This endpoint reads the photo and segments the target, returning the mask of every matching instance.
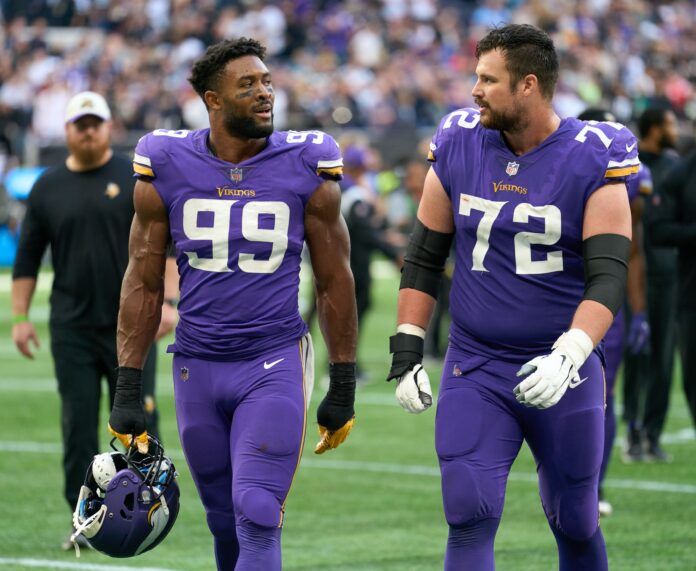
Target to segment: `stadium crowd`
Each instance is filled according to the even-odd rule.
[[[370,307],[371,255],[379,250],[399,268],[425,180],[428,142],[439,119],[449,111],[474,104],[471,93],[476,80],[475,45],[491,27],[504,23],[533,23],[552,35],[560,57],[560,74],[553,105],[561,117],[576,116],[588,108],[608,109],[619,121],[635,125],[647,109],[669,110],[683,124],[696,119],[696,37],[693,33],[696,17],[693,2],[599,0],[544,2],[540,0],[275,0],[0,0],[0,225],[15,233],[22,213],[4,196],[3,177],[13,166],[35,164],[38,155],[27,150],[60,144],[65,135],[65,107],[75,93],[90,89],[106,96],[113,118],[113,141],[130,152],[138,136],[154,129],[198,129],[208,126],[208,112],[188,81],[191,66],[211,44],[225,38],[254,37],[267,46],[273,76],[275,129],[321,129],[334,134],[341,144],[345,165],[342,204],[354,250],[350,265],[356,282],[359,319]],[[643,461],[646,420],[624,413],[629,435],[626,462]],[[445,294],[425,343],[425,357],[440,359],[445,345],[439,323],[448,313]],[[647,209],[646,228],[657,219],[668,237],[674,232],[653,211],[659,204],[665,177],[652,165],[655,192]],[[640,129],[641,159],[645,165],[651,131],[662,133],[663,117]],[[671,457],[658,447],[664,416],[648,450],[651,461],[671,461]],[[656,136],[655,159],[678,160],[672,146]],[[693,415],[696,408],[696,368],[692,365],[687,395]],[[665,415],[668,406],[672,364],[664,375],[642,374],[666,380],[662,389]],[[669,247],[676,263],[675,243],[665,239],[659,245]],[[638,452],[631,454],[631,432],[635,432]],[[676,280],[676,265],[665,280],[672,286]],[[672,359],[674,342],[665,351]],[[674,318],[665,328],[675,330]],[[410,135],[395,139],[396,131]],[[397,150],[386,148],[392,139]]]
[[[490,26],[501,23],[533,23],[551,33],[561,56],[561,73],[555,104],[561,116],[576,115],[588,106],[607,106],[623,122],[635,117],[649,104],[658,101],[668,104],[682,117],[696,117],[696,67],[689,54],[694,53],[696,16],[691,2],[633,2],[601,0],[547,2],[439,0],[148,0],[34,0],[27,2],[3,0],[0,33],[0,131],[15,153],[21,153],[24,135],[28,133],[42,143],[63,138],[62,111],[71,95],[87,88],[105,94],[115,115],[115,138],[124,140],[128,131],[144,132],[156,128],[198,128],[206,124],[206,111],[186,80],[191,63],[212,41],[244,35],[258,38],[269,47],[276,89],[276,128],[320,128],[332,131],[342,126],[385,129],[396,124],[431,128],[446,111],[470,104],[475,68],[474,45]]]

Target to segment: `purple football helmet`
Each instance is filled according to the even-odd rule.
[[[157,439],[149,435],[149,452],[143,455],[133,448],[124,453],[116,450],[113,439],[111,444],[115,451],[97,455],[89,466],[73,516],[74,533],[72,537],[73,541],[82,534],[93,548],[112,557],[131,557],[152,549],[166,537],[176,520],[179,509],[179,489],[175,479],[177,474],[174,466]]]

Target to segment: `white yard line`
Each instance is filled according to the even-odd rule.
[[[14,377],[4,378],[0,377],[0,392],[52,392],[57,393],[57,385],[55,379],[51,377]],[[357,405],[398,407],[393,393],[372,392],[363,393],[359,386],[356,395]],[[170,396],[174,393],[170,374],[159,373],[157,377],[157,394]],[[664,443],[682,442],[696,438],[694,431],[690,429],[685,429],[676,433],[663,435]],[[675,405],[670,408],[668,414],[671,418],[684,419],[691,419],[685,405]],[[14,346],[11,351],[19,358],[24,358],[16,352]],[[0,356],[3,356],[3,348],[0,343]],[[622,445],[617,441],[617,446]]]
[[[0,557],[0,566],[10,566],[45,569],[60,569],[90,571],[131,571],[135,569],[142,571],[173,571],[175,570],[156,567],[141,567],[117,565],[109,565],[90,563],[83,563],[44,559],[22,558],[12,558]]]
[[[304,458],[301,463],[305,468],[331,470],[421,476],[439,478],[440,474],[439,469],[435,466],[398,464],[380,462],[333,460],[326,459]],[[616,479],[610,478],[604,482],[603,487],[696,495],[696,485],[644,480]],[[51,454],[61,454],[61,446],[55,443],[22,441],[0,441],[0,452]],[[512,472],[508,478],[512,481],[528,482],[536,484],[538,476],[534,473],[522,473]],[[183,453],[180,449],[168,448],[167,452],[175,461],[183,460]]]

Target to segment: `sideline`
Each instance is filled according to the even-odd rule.
[[[377,462],[303,458],[301,464],[304,468],[389,474],[421,476],[436,478],[440,476],[439,468],[435,466],[399,464]],[[696,485],[644,480],[621,479],[609,478],[602,483],[605,488],[612,488],[692,495],[696,495]],[[24,441],[0,441],[0,452],[51,454],[61,454],[61,445],[54,443]],[[509,476],[509,480],[537,484],[537,473],[520,473],[512,472]],[[166,451],[174,460],[179,461],[184,459],[182,449],[170,448]]]
[[[131,571],[135,570],[144,571],[176,571],[171,569],[148,567],[120,566],[91,563],[83,563],[44,559],[18,558],[10,558],[0,557],[0,566],[11,565],[22,567],[46,569],[61,569],[87,571]]]

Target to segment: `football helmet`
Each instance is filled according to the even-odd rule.
[[[163,540],[172,528],[179,512],[179,490],[176,480],[177,474],[174,466],[157,439],[149,435],[149,451],[145,455],[132,448],[123,453],[114,448],[115,438],[110,443],[114,451],[96,455],[88,469],[73,516],[74,533],[71,538],[74,544],[78,536],[83,535],[93,548],[109,556],[121,558],[140,554],[153,548]]]

